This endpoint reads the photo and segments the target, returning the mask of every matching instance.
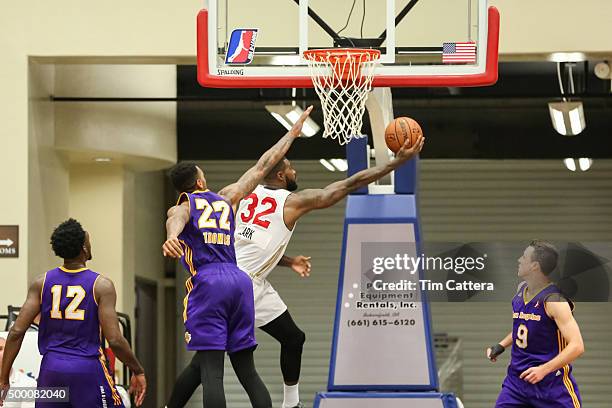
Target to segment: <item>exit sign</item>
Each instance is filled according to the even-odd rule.
[[[19,255],[19,226],[15,225],[10,226],[6,226],[0,225],[0,258],[17,258]]]

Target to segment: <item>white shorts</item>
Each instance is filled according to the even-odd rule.
[[[255,310],[255,327],[261,327],[269,323],[284,313],[287,309],[287,307],[279,295],[268,281],[264,279],[265,280],[254,279],[253,283]]]

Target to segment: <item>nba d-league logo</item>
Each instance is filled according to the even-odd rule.
[[[251,63],[254,56],[255,46],[258,30],[256,29],[236,29],[231,33],[225,60],[226,65],[243,65]]]

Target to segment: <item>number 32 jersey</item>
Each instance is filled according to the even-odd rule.
[[[293,232],[286,227],[284,220],[284,207],[287,197],[292,193],[283,189],[270,189],[260,185],[252,193],[240,202],[237,218],[237,226],[235,236],[235,247],[238,266],[255,280],[264,280],[278,263],[284,254]]]

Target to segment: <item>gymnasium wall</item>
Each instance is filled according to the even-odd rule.
[[[137,66],[133,65],[63,65],[32,63],[30,67],[30,137],[29,152],[32,164],[29,175],[31,245],[29,274],[35,276],[59,264],[60,260],[53,255],[49,243],[50,233],[57,224],[69,216],[77,218],[91,234],[94,258],[89,266],[114,280],[118,295],[117,309],[131,316],[134,341],[137,327],[135,317],[135,277],[142,278],[157,285],[157,308],[153,316],[164,316],[166,285],[164,263],[160,248],[164,238],[164,175],[159,169],[170,166],[176,159],[175,102],[147,103],[91,102],[86,100],[50,102],[49,95],[79,98],[137,96],[173,96],[176,92],[175,67],[166,65]],[[159,385],[156,390],[163,399],[167,358],[156,358]],[[158,355],[163,355],[166,345],[166,320],[161,318],[157,322]],[[95,162],[96,157],[112,158],[112,162]],[[16,305],[21,303],[24,294],[20,294]]]
[[[0,172],[4,179],[0,196],[0,224],[20,224],[20,257],[16,259],[1,259],[0,272],[12,276],[0,288],[0,311],[8,304],[22,303],[29,275],[36,275],[43,263],[37,259],[41,253],[49,262],[52,258],[39,240],[50,235],[49,225],[68,214],[65,195],[67,181],[43,171],[52,168],[58,172],[66,171],[66,164],[60,162],[52,151],[41,151],[53,144],[48,140],[38,140],[37,144],[29,143],[28,134],[39,126],[28,122],[29,109],[28,88],[28,68],[30,64],[53,63],[56,57],[64,57],[71,62],[89,60],[94,56],[116,57],[119,62],[126,63],[125,57],[139,57],[139,63],[151,57],[193,55],[195,36],[195,26],[184,22],[194,21],[194,15],[202,2],[193,0],[170,3],[160,0],[151,2],[138,0],[128,2],[110,1],[86,4],[78,0],[54,1],[22,1],[4,5],[0,17],[0,53],[3,63],[0,87],[3,91],[0,97],[0,117],[2,141],[0,147]],[[39,223],[37,218],[30,220],[29,214],[34,213],[42,216],[42,208],[31,203],[39,198],[41,190],[30,186],[29,172],[36,172],[35,178],[49,175],[51,185],[59,184],[57,201],[65,204],[51,203],[48,212],[55,214],[52,221]],[[140,83],[145,88],[151,84],[145,76]],[[44,134],[51,139],[55,135],[48,129]],[[29,165],[30,160],[41,160],[35,164]],[[35,242],[31,253],[28,243]],[[38,136],[45,126],[40,124]]]
[[[33,198],[28,203],[23,201],[23,205],[28,210],[30,239],[26,242],[22,237],[21,246],[29,246],[28,250],[32,254],[27,272],[30,280],[59,263],[48,243],[52,229],[61,221],[68,217],[69,209],[69,164],[55,148],[55,121],[54,106],[47,95],[55,93],[55,67],[51,65],[31,64],[29,72],[29,89],[30,95],[28,117],[29,135],[28,152],[29,156],[24,159],[29,165],[29,172],[24,180],[28,188],[28,195]],[[25,299],[24,295],[27,281],[23,279],[14,279],[15,285],[23,285],[23,289],[11,288],[18,300],[12,304],[17,305]],[[6,306],[0,304],[1,311]],[[21,176],[15,172],[14,177]]]
[[[178,63],[193,63],[195,48],[195,15],[202,5],[202,0],[183,0],[176,2],[157,0],[106,1],[85,3],[79,0],[26,0],[4,4],[0,16],[0,54],[3,65],[0,80],[0,173],[3,179],[0,194],[0,225],[18,224],[20,228],[20,258],[0,260],[0,312],[9,304],[20,304],[23,300],[29,280],[58,262],[47,245],[51,228],[68,216],[87,212],[85,204],[78,201],[74,188],[87,187],[88,180],[100,180],[99,168],[83,165],[109,136],[110,132],[119,132],[117,124],[123,124],[133,131],[119,133],[126,137],[136,136],[128,146],[105,149],[129,155],[128,162],[120,155],[103,178],[110,182],[113,193],[103,201],[115,196],[118,209],[86,218],[93,229],[105,227],[105,217],[113,216],[111,224],[123,243],[120,253],[113,252],[115,235],[95,234],[96,259],[92,265],[113,268],[109,274],[121,274],[117,286],[122,295],[121,305],[129,310],[133,303],[132,276],[154,276],[161,282],[163,265],[156,255],[156,243],[163,237],[158,229],[158,197],[162,182],[159,174],[147,173],[170,164],[174,159],[172,147],[164,137],[174,137],[173,107],[157,105],[129,118],[121,104],[100,106],[51,103],[46,96],[65,90],[64,96],[176,96],[167,66]],[[501,53],[511,54],[567,50],[612,51],[608,40],[612,3],[598,0],[584,0],[577,8],[573,0],[528,2],[524,0],[494,0],[502,13]],[[144,146],[148,140],[143,135],[160,136],[160,128],[165,130],[158,140],[163,152],[150,148],[144,162],[135,157],[134,140]],[[338,1],[338,13],[346,14],[346,3]],[[78,193],[83,200],[94,199],[89,195]],[[79,145],[77,154],[66,147]],[[87,137],[75,141],[74,132]],[[91,71],[88,64],[102,64]],[[133,66],[118,68],[110,63]],[[144,262],[136,262],[137,257],[147,257]],[[152,188],[138,190],[141,184]]]
[[[430,241],[455,242],[527,242],[534,238],[564,241],[589,241],[612,242],[612,160],[596,160],[590,171],[574,173],[568,171],[560,160],[422,160],[420,168],[420,209],[424,240]],[[307,215],[299,222],[287,251],[289,255],[302,254],[312,256],[313,270],[310,278],[302,280],[287,268],[276,268],[269,279],[288,306],[297,324],[306,334],[307,342],[305,346],[300,391],[305,404],[310,404],[315,392],[326,389],[344,216],[344,201],[331,208]],[[497,303],[432,303],[433,326],[436,333],[445,333],[462,338],[463,368],[463,400],[467,408],[491,408],[501,386],[510,353],[504,353],[498,364],[492,364],[484,358],[485,347],[500,340],[511,330],[510,300]],[[587,352],[575,364],[575,374],[586,406],[593,408],[608,408],[609,390],[612,385],[612,352],[608,345],[612,332],[612,303],[579,303],[576,310],[576,317],[581,327]],[[270,391],[275,404],[282,402],[282,379],[278,364],[279,348],[277,342],[258,329],[255,334],[260,345],[256,353],[257,367]],[[235,180],[250,163],[242,161],[207,161],[201,163],[211,189],[217,189]],[[300,188],[322,187],[343,177],[342,173],[326,171],[317,161],[294,161]],[[226,389],[229,407],[248,408],[248,402],[228,363],[226,367]],[[177,276],[177,302],[184,296],[184,272],[181,267]],[[188,361],[183,342],[178,341],[179,371]],[[201,389],[199,389],[188,407],[201,407]]]
[[[0,54],[4,63],[0,80],[0,122],[2,126],[2,144],[0,150],[0,172],[3,176],[2,193],[0,197],[0,224],[19,224],[21,228],[21,255],[19,259],[1,260],[0,271],[11,271],[14,278],[0,289],[0,297],[3,303],[18,303],[27,284],[27,276],[37,273],[30,270],[29,265],[38,266],[37,261],[30,261],[28,244],[31,235],[40,236],[48,234],[48,225],[36,223],[30,227],[29,208],[33,199],[28,192],[29,172],[40,170],[39,164],[30,165],[28,133],[36,129],[29,121],[28,66],[33,63],[78,62],[158,63],[193,62],[195,46],[195,14],[202,5],[202,0],[185,0],[178,2],[136,0],[125,2],[114,0],[84,4],[78,0],[61,0],[55,1],[29,0],[5,4],[0,15]],[[608,27],[612,13],[612,3],[598,0],[581,1],[578,8],[573,0],[555,1],[498,0],[491,2],[500,8],[503,17],[502,26],[501,52],[509,54],[571,50],[610,51]],[[46,165],[63,171],[60,163]],[[345,13],[344,4],[338,4],[340,14]],[[47,156],[54,162],[54,153]]]
[[[569,172],[560,160],[532,161],[508,160],[438,160],[423,162],[420,175],[420,209],[425,240],[449,242],[527,242],[533,239],[545,239],[558,242],[603,242],[610,246],[612,238],[612,160],[595,160],[593,167],[587,172]],[[509,301],[502,303],[475,303],[453,304],[436,302],[432,303],[434,330],[461,337],[463,350],[464,401],[467,408],[489,408],[498,393],[510,355],[507,351],[496,365],[484,360],[485,347],[500,340],[511,330],[511,310]],[[583,334],[586,352],[574,365],[574,373],[580,389],[585,407],[604,408],[609,406],[609,390],[612,385],[612,353],[608,345],[612,330],[612,303],[596,303],[584,302],[577,304],[575,315]],[[509,274],[516,273],[515,265],[511,260]]]

